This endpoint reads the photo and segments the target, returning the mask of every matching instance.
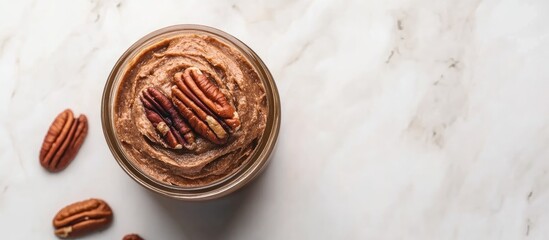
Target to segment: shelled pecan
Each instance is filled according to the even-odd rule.
[[[88,128],[87,120],[86,116],[82,114],[78,118],[74,118],[73,112],[69,109],[66,109],[55,118],[50,127],[44,139],[39,156],[40,163],[43,167],[52,172],[57,172],[62,170],[67,167],[69,163],[73,160],[82,145],[87,134]]]
[[[84,201],[74,203],[67,206],[60,210],[55,216],[53,220],[53,225],[55,229],[54,234],[61,238],[71,238],[83,235],[92,231],[106,227],[112,220],[113,214],[111,208],[105,201],[98,199],[89,199]]]
[[[195,140],[194,135],[189,127],[179,115],[179,114],[168,97],[158,89],[150,87],[150,88],[145,89],[140,97],[142,103],[145,109],[145,113],[148,119],[152,124],[168,146],[174,149],[180,149],[184,147],[187,149],[193,149]]]
[[[124,236],[123,239],[124,240],[145,240],[137,234],[128,234]]]
[[[183,72],[179,72],[174,75],[175,86],[172,87],[172,100],[177,109],[181,114],[189,123],[195,132],[212,142],[216,144],[225,144],[231,132],[237,130],[240,126],[240,120],[237,112],[217,86],[211,82],[205,74],[195,67],[189,67]]]

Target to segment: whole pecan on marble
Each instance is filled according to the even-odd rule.
[[[82,114],[77,118],[74,117],[73,113],[70,109],[66,109],[58,115],[52,123],[44,139],[39,156],[40,163],[43,167],[52,172],[57,172],[62,170],[67,167],[69,163],[73,160],[83,143],[88,131],[88,125],[86,116]]]
[[[179,114],[168,97],[158,89],[150,87],[142,91],[140,98],[144,107],[146,116],[169,147],[175,149],[181,149],[184,147],[187,149],[193,149],[195,140],[194,135],[188,125],[184,121]]]
[[[109,225],[113,217],[113,213],[109,205],[105,201],[98,199],[92,199],[94,198],[74,203],[67,206],[60,210],[55,216],[53,220],[54,231],[55,235],[61,238],[68,238],[77,237],[105,227]]]
[[[140,235],[134,234],[128,234],[124,236],[123,239],[124,240],[145,240],[139,236]]]
[[[189,123],[193,130],[206,139],[216,144],[223,144],[227,142],[230,133],[237,130],[240,126],[240,121],[238,113],[218,87],[208,79],[208,77],[195,67],[190,67],[181,72],[179,72],[174,75],[175,86],[172,87],[172,100],[177,109],[181,114]]]

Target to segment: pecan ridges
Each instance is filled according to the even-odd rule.
[[[67,167],[69,163],[73,160],[84,141],[84,140],[87,135],[88,125],[86,116],[82,114],[77,118],[74,117],[73,113],[70,109],[66,109],[55,118],[50,127],[44,139],[39,157],[41,165],[48,170],[52,172],[57,172],[62,170]]]
[[[175,149],[180,149],[184,147],[191,150],[194,146],[194,135],[189,127],[179,115],[179,114],[168,97],[158,89],[150,87],[144,90],[143,91],[140,99],[144,107],[146,116],[151,123],[165,142],[168,147]]]
[[[174,81],[175,85],[172,89],[172,100],[177,109],[181,114],[189,123],[194,131],[206,139],[216,144],[222,144],[226,143],[230,132],[237,130],[240,126],[240,122],[239,117],[235,109],[230,103],[227,98],[216,85],[211,82],[205,74],[195,67],[190,67],[181,72],[174,74]]]
[[[77,237],[108,226],[112,220],[113,214],[111,208],[105,201],[98,199],[89,199],[84,201],[74,203],[67,206],[60,210],[55,216],[52,222],[55,229],[54,234],[61,238],[68,238]]]

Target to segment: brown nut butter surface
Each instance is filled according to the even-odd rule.
[[[212,36],[187,33],[161,40],[142,50],[131,60],[122,77],[115,100],[114,117],[116,132],[126,154],[130,157],[130,161],[143,172],[154,179],[167,184],[185,187],[193,187],[207,185],[233,173],[249,161],[249,157],[255,148],[265,129],[267,109],[264,87],[256,71],[240,50]],[[171,93],[175,90],[181,97],[181,79],[185,80],[185,73],[192,78],[186,78],[192,92],[194,84],[207,87],[206,97],[216,96],[225,106],[220,106],[235,112],[225,116],[214,108],[208,109],[210,100],[202,101],[200,92],[193,98],[177,97]],[[155,94],[163,98],[155,104]],[[173,100],[172,104],[165,103],[164,97]],[[202,113],[200,106],[206,108]],[[181,126],[185,133],[178,130]],[[216,89],[210,94],[211,88]],[[174,117],[174,113],[181,114]]]

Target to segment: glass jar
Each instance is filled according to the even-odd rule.
[[[217,198],[233,192],[242,187],[259,175],[266,166],[276,143],[280,126],[281,112],[280,102],[277,88],[271,74],[261,59],[247,46],[236,38],[220,30],[205,26],[184,24],[172,26],[160,29],[149,34],[140,39],[125,51],[114,66],[108,78],[104,89],[101,106],[101,114],[103,131],[108,145],[117,162],[130,177],[147,189],[165,196],[183,200],[204,200]],[[267,116],[266,127],[262,136],[253,152],[249,157],[250,161],[240,166],[236,172],[225,177],[221,180],[200,187],[184,187],[167,184],[150,177],[130,160],[131,156],[125,152],[115,130],[114,119],[114,107],[116,96],[123,75],[127,70],[129,63],[144,49],[162,40],[183,33],[194,33],[211,36],[240,51],[256,71],[265,88],[267,107]]]

